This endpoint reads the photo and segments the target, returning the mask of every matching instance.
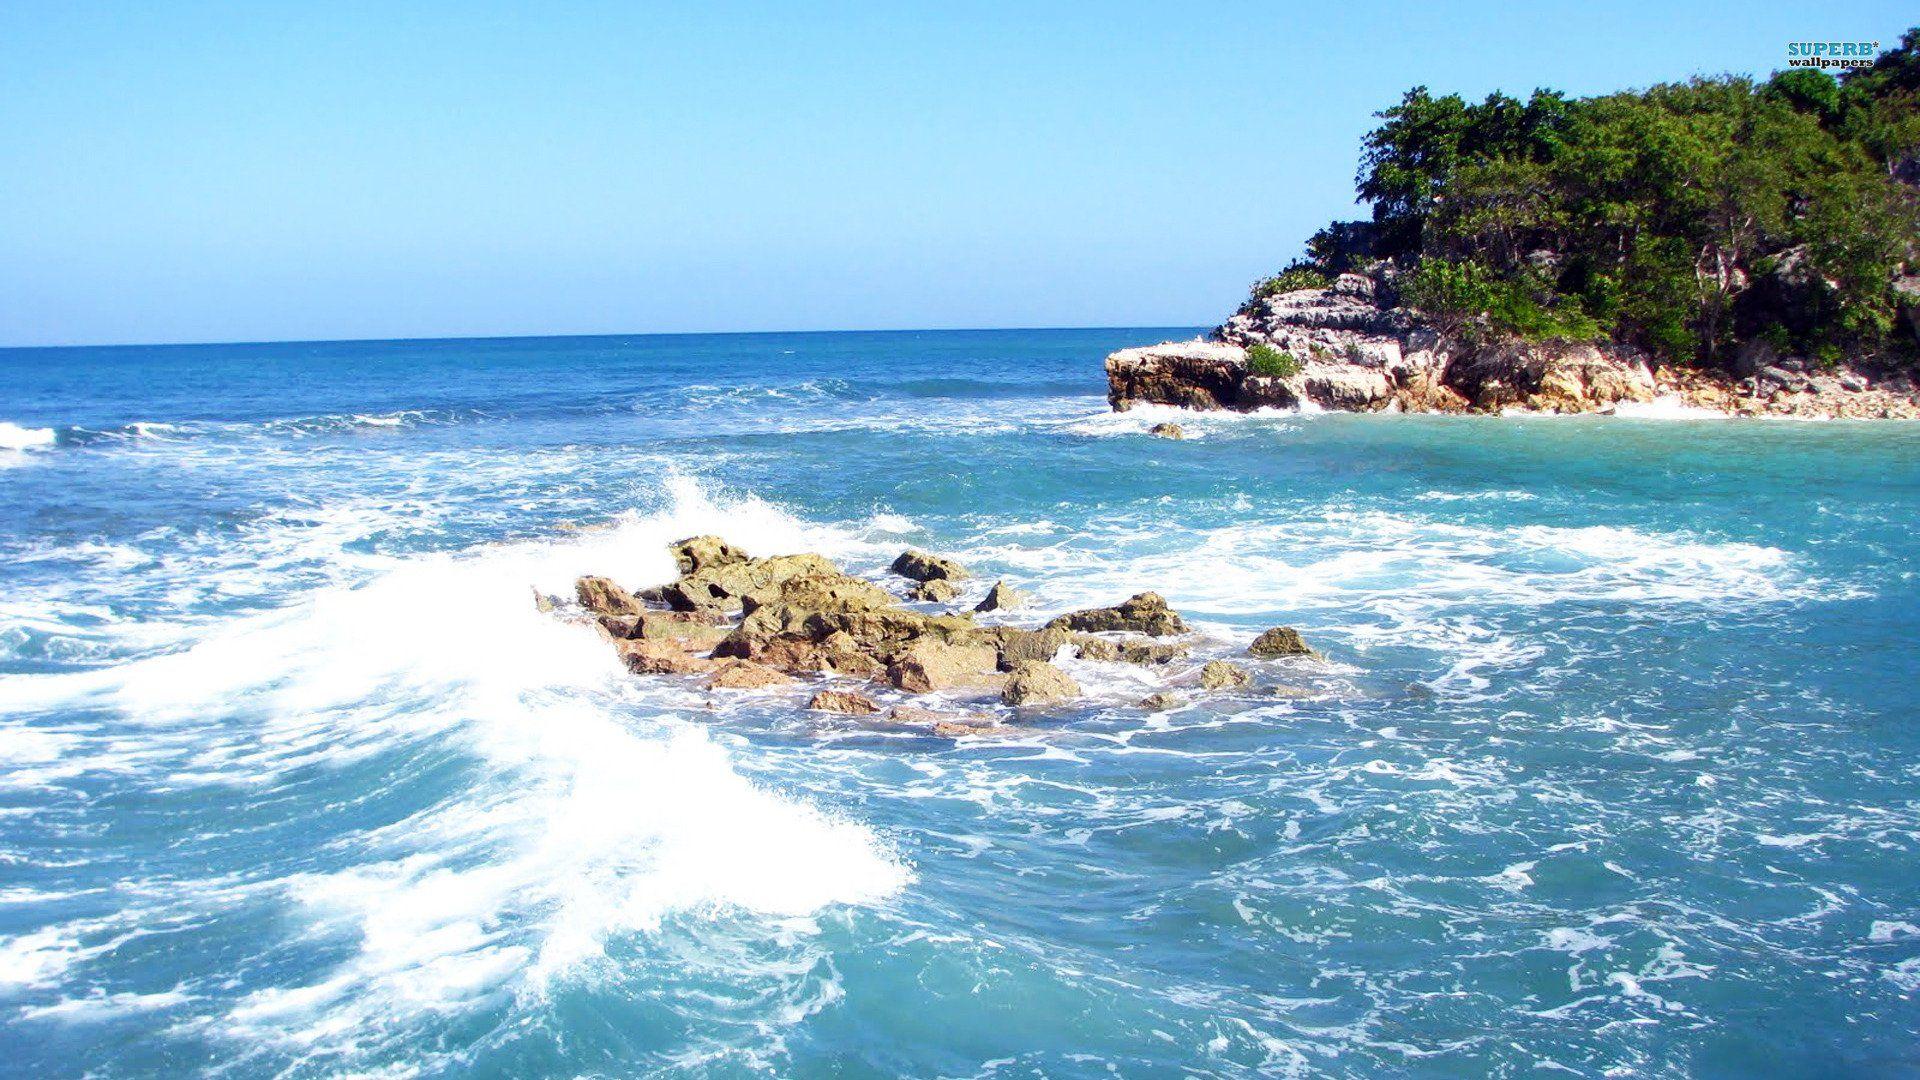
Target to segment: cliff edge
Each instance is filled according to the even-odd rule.
[[[1561,414],[1617,411],[1624,405],[1664,404],[1736,416],[1781,416],[1811,418],[1920,418],[1920,396],[1910,374],[1841,364],[1825,367],[1775,355],[1759,342],[1745,348],[1730,371],[1658,367],[1647,356],[1622,346],[1590,343],[1452,340],[1406,310],[1382,301],[1390,286],[1363,274],[1346,273],[1328,287],[1287,291],[1251,301],[1205,339],[1115,351],[1106,360],[1110,405],[1120,411],[1148,402],[1194,409],[1470,413],[1527,412]]]

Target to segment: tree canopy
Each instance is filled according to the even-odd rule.
[[[1365,138],[1356,188],[1372,208],[1372,221],[1335,223],[1307,242],[1308,259],[1292,269],[1332,275],[1380,259],[1393,259],[1405,302],[1464,332],[1479,328],[1534,337],[1607,338],[1679,361],[1715,362],[1752,337],[1818,357],[1911,347],[1911,335],[1895,335],[1899,276],[1920,264],[1920,28],[1870,66],[1836,78],[1817,68],[1793,68],[1764,81],[1725,75],[1582,99],[1540,89],[1524,101],[1496,92],[1477,104],[1417,87],[1379,115],[1382,123]]]

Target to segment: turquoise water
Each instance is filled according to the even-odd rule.
[[[0,739],[0,1073],[19,1076],[1247,1076],[1906,1076],[1920,1073],[1920,540],[1920,427],[1904,424],[1317,416],[1181,417],[1197,437],[1177,444],[1142,434],[1162,413],[1107,414],[1100,357],[1190,329],[607,338],[0,352]],[[638,585],[668,577],[665,541],[712,530],[759,554],[814,549],[876,576],[906,544],[944,551],[1034,594],[1023,620],[1156,588],[1200,626],[1199,658],[1237,653],[1264,626],[1297,624],[1330,658],[1254,665],[1305,696],[1220,695],[1159,716],[1130,707],[1162,676],[1136,667],[1070,663],[1091,697],[1010,740],[960,742],[832,724],[783,696],[723,695],[624,675],[603,642],[536,612],[531,598],[592,570]]]

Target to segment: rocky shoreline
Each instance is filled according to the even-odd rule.
[[[1493,413],[1608,413],[1657,404],[1734,416],[1869,419],[1920,419],[1920,389],[1908,373],[1849,366],[1821,367],[1803,359],[1777,356],[1759,342],[1744,349],[1729,372],[1659,366],[1632,350],[1588,343],[1464,342],[1448,338],[1404,309],[1384,302],[1387,285],[1363,274],[1342,274],[1329,288],[1284,292],[1252,301],[1205,339],[1120,350],[1106,358],[1110,405],[1121,412],[1140,404],[1161,404],[1199,410],[1249,411],[1266,408],[1368,412]],[[1255,349],[1284,360],[1264,375],[1248,359]]]
[[[1042,709],[1083,699],[1083,689],[1056,661],[1064,658],[1145,667],[1158,686],[1136,705],[1151,712],[1180,707],[1191,693],[1236,692],[1297,697],[1310,691],[1269,680],[1269,661],[1315,661],[1321,657],[1291,627],[1274,627],[1244,649],[1248,662],[1194,656],[1199,636],[1159,595],[1145,591],[1113,606],[1068,612],[1034,627],[981,623],[976,615],[1017,608],[1024,598],[1004,582],[996,582],[976,604],[953,605],[970,573],[954,560],[916,550],[904,551],[889,569],[900,597],[876,581],[847,574],[817,553],[755,558],[715,536],[698,536],[669,545],[680,574],[670,584],[630,591],[606,577],[581,577],[573,601],[541,596],[540,607],[567,618],[591,621],[636,675],[690,679],[710,690],[767,690],[790,693],[808,709],[948,737],[1004,734]],[[931,695],[935,708],[916,703]]]

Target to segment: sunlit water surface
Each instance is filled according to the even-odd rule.
[[[1182,415],[1187,442],[1145,436],[1169,412],[1107,413],[1098,361],[1108,350],[1192,331],[1145,330],[566,339],[0,352],[0,1071],[14,1076],[275,1075],[1091,1076],[1890,1075],[1920,1074],[1920,540],[1920,425],[1656,420]],[[1259,682],[1307,692],[1215,695],[1162,715],[1131,703],[1195,672],[1070,662],[1091,697],[999,742],[868,731],[800,710],[796,695],[728,694],[626,675],[592,632],[536,612],[532,597],[595,571],[638,585],[668,578],[667,540],[714,531],[758,554],[816,550],[875,577],[908,544],[957,558],[1032,595],[1026,620],[1155,588],[1200,627],[1198,659],[1239,652],[1266,625],[1296,624],[1330,661],[1254,663]]]

